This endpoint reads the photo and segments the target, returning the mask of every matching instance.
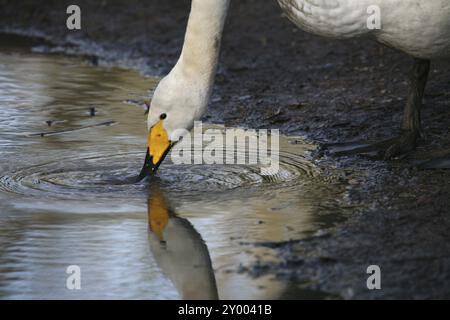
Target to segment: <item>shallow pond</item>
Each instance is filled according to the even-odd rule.
[[[11,45],[10,40],[3,39],[0,49],[0,298],[47,298],[70,299],[90,298],[163,299],[191,298],[252,299],[303,298],[316,297],[316,293],[308,293],[276,276],[252,277],[241,270],[277,258],[277,251],[257,243],[300,239],[328,226],[341,217],[336,200],[345,190],[345,186],[323,182],[317,169],[307,156],[313,146],[302,143],[292,144],[286,136],[280,139],[280,173],[272,177],[262,176],[255,167],[243,165],[176,165],[166,161],[160,168],[157,179],[137,183],[107,183],[136,175],[140,170],[145,152],[146,132],[146,117],[142,103],[157,83],[157,79],[143,77],[136,72],[115,68],[95,67],[79,59],[62,56],[31,53],[30,48]],[[67,268],[73,264],[81,269],[81,290],[69,290],[66,286]]]

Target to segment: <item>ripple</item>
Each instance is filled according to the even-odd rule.
[[[0,190],[17,194],[39,197],[74,199],[140,198],[148,190],[148,182],[131,183],[132,179],[138,172],[142,164],[143,158],[142,151],[117,154],[91,154],[81,157],[65,158],[46,162],[20,169],[0,177]],[[285,183],[298,181],[300,177],[315,176],[315,170],[311,163],[306,160],[303,155],[284,151],[280,152],[279,167],[276,173],[268,172],[257,165],[220,165],[216,164],[208,165],[180,165],[171,163],[168,158],[158,172],[157,178],[162,185],[169,187],[171,191],[190,194],[197,194],[207,192],[219,192],[239,188],[249,188],[256,185],[278,186]]]

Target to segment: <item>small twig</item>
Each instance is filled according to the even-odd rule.
[[[114,121],[107,121],[101,123],[74,128],[60,130],[54,131],[43,132],[30,134],[29,136],[41,136],[41,137],[60,134],[76,131],[77,131],[94,127],[103,126],[107,126],[117,123]]]

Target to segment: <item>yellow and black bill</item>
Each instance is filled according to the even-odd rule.
[[[145,159],[143,167],[138,177],[139,181],[146,177],[154,175],[161,164],[169,152],[173,144],[170,140],[168,134],[163,125],[162,118],[149,130],[147,144],[147,150]]]

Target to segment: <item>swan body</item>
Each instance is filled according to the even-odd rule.
[[[430,59],[450,57],[450,0],[431,0],[427,1],[417,0],[277,0],[290,20],[303,30],[322,36],[334,38],[348,38],[366,35],[371,35],[380,42],[404,52],[414,57],[424,59]],[[381,29],[368,29],[367,22],[370,15],[368,8],[375,5],[380,9]]]

